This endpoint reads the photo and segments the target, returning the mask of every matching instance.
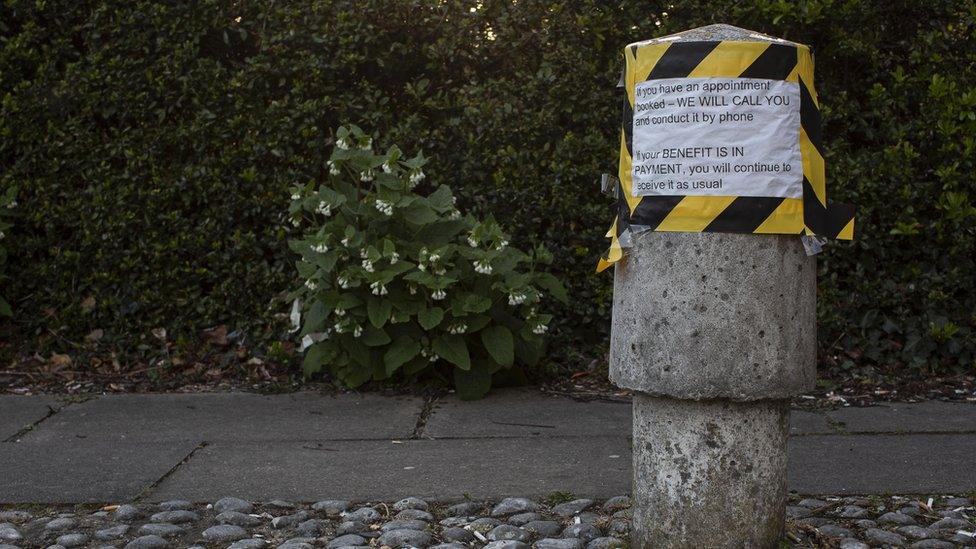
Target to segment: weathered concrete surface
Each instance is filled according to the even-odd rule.
[[[964,494],[976,490],[976,437],[972,434],[906,434],[902,435],[817,435],[792,437],[789,442],[790,490],[803,494],[924,494],[941,493]]]
[[[639,547],[717,547],[716,540],[726,540],[729,547],[776,547],[784,529],[787,486],[787,462],[785,447],[788,435],[788,402],[783,400],[746,402],[720,401],[695,401],[653,397],[637,394],[634,401],[634,546]]]
[[[976,433],[976,406],[968,403],[929,401],[917,403],[884,403],[866,408],[843,408],[826,413],[828,417],[842,432],[882,433],[967,432]]]
[[[798,236],[709,233],[671,233],[657,232],[638,235],[628,256],[615,267],[613,321],[610,351],[610,378],[616,385],[648,394],[695,400],[717,398],[740,400],[786,398],[814,387],[816,348],[816,307],[815,258],[806,256]]]
[[[0,503],[105,503],[131,500],[164,476],[192,452],[198,443],[189,441],[143,441],[120,444],[116,441],[75,438],[70,440],[6,442],[0,444]]]
[[[165,480],[150,497],[156,501],[176,498],[209,501],[217,494],[230,494],[247,499],[284,499],[294,501],[315,501],[324,497],[371,501],[394,498],[409,494],[433,501],[457,500],[467,495],[474,499],[498,499],[516,494],[529,497],[543,497],[557,491],[567,491],[582,497],[611,497],[629,492],[630,448],[626,437],[591,437],[474,439],[462,440],[348,441],[292,442],[276,444],[252,443],[216,443],[197,451],[191,459]]]
[[[445,397],[437,401],[422,433],[423,437],[440,438],[510,437],[602,436],[613,435],[630,437],[632,417],[630,402],[589,401],[585,402],[564,397],[545,395],[533,389],[503,389],[494,391],[484,399],[477,401],[462,401],[454,397]]]
[[[22,430],[45,418],[55,409],[61,406],[57,399],[49,396],[32,396],[0,395],[0,442],[14,436]]]
[[[411,397],[388,397],[352,394],[328,395],[306,392],[265,395],[249,393],[187,394],[109,395],[69,406],[44,422],[43,428],[24,436],[28,440],[48,440],[57,438],[94,437],[133,440],[191,440],[195,441],[240,440],[374,439],[407,438],[413,433],[423,406],[422,399]]]

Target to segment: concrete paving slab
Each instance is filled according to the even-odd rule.
[[[25,428],[45,418],[50,413],[52,408],[60,407],[60,403],[56,398],[48,396],[34,396],[0,395],[0,441],[6,440]]]
[[[109,395],[71,406],[49,419],[27,437],[34,440],[72,439],[78,436],[152,441],[173,440],[211,441],[226,440],[244,441],[330,439],[384,439],[409,437],[413,432],[424,401],[413,397],[389,397],[347,394],[334,396],[308,392],[290,394],[266,395],[247,393],[118,395]]]
[[[365,501],[395,498],[407,493],[437,501],[460,499],[465,493],[476,498],[496,498],[514,495],[541,497],[556,491],[567,491],[581,497],[606,497],[629,492],[631,471],[630,444],[625,437],[537,437],[483,439],[411,440],[396,444],[380,441],[294,442],[270,445],[254,443],[216,443],[198,451],[149,496],[154,501],[177,498],[207,501],[229,494],[248,499],[282,499],[309,502],[324,498],[345,498]],[[815,435],[791,438],[789,489],[803,494],[960,493],[976,489],[976,439],[963,435],[877,435],[869,436]]]
[[[436,402],[423,432],[424,436],[434,438],[546,437],[573,436],[630,436],[632,429],[632,407],[630,402],[578,401],[570,398],[547,395],[531,389],[509,389],[492,392],[487,398],[477,401],[461,401],[454,397],[443,398]],[[835,432],[823,414],[794,410],[791,415],[791,434],[830,434]]]
[[[241,443],[216,443],[200,450],[157,488],[150,497],[155,502],[177,497],[206,502],[225,495],[257,500],[278,498],[293,501],[314,501],[325,498],[364,500],[391,499],[411,495],[435,501],[460,500],[467,494],[476,499],[516,495],[539,497],[558,491],[567,491],[581,497],[608,497],[628,493],[630,484],[630,446],[626,437],[605,437],[577,438],[476,439],[462,440],[409,440],[398,444],[376,441],[294,442],[279,444]]]
[[[159,442],[143,441],[127,445],[95,440],[78,439],[73,441],[17,442],[0,443],[0,503],[107,503],[129,501],[162,477],[192,452],[198,443],[174,441]]]
[[[854,433],[909,433],[932,432],[967,432],[976,434],[976,404],[935,401],[925,401],[917,403],[890,403],[871,407],[857,408],[843,408],[828,412],[828,416],[844,431]]]
[[[477,401],[462,401],[454,397],[446,397],[436,401],[423,433],[425,437],[440,438],[532,437],[589,436],[630,436],[632,428],[632,408],[630,402],[590,401],[578,401],[570,398],[548,395],[529,389],[506,389],[492,392],[488,397]]]
[[[861,436],[839,435],[792,437],[789,442],[790,470],[789,488],[803,494],[963,493],[976,489],[976,437],[966,435],[922,434],[918,435],[879,435]]]
[[[790,416],[790,435],[828,434],[832,434],[836,432],[823,414],[798,410],[792,410]]]

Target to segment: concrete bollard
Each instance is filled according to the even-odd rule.
[[[634,547],[777,547],[784,533],[785,519],[789,398],[814,386],[816,367],[816,258],[806,255],[799,236],[717,233],[649,232],[635,235],[626,259],[615,266],[613,318],[610,354],[611,379],[616,385],[635,391],[633,418],[634,501],[633,540]],[[681,33],[675,41],[722,40],[756,41],[764,39],[754,33],[721,24]]]

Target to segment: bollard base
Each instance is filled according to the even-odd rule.
[[[633,544],[639,548],[716,547],[759,548],[777,548],[784,532],[787,489],[787,449],[789,405],[787,400],[764,400],[749,402],[722,400],[697,401],[655,397],[637,393],[633,403],[634,493]]]

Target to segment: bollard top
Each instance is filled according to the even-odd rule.
[[[721,41],[725,40],[738,41],[749,41],[775,43],[799,46],[803,46],[802,44],[771,36],[755,31],[726,24],[713,24],[695,28],[665,36],[637,42],[631,44],[628,46],[640,46],[670,42],[707,41]]]

